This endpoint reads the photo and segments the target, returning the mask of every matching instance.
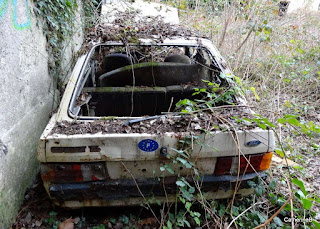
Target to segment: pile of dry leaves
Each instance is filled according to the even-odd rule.
[[[204,112],[197,115],[173,115],[171,114],[158,116],[144,117],[135,120],[131,120],[132,123],[128,123],[128,120],[118,119],[114,118],[109,120],[97,120],[90,122],[79,122],[79,120],[75,122],[69,122],[65,121],[57,123],[55,127],[53,128],[52,133],[69,135],[91,133],[89,134],[102,133],[145,133],[161,135],[168,132],[198,134],[207,131],[226,130],[233,128],[240,129],[244,127],[247,130],[255,127],[257,125],[244,124],[236,123],[236,120],[232,117],[237,116],[252,118],[252,115],[244,109],[235,107],[231,109],[222,109],[218,110],[214,113]]]
[[[83,46],[84,50],[88,50],[90,48],[95,44],[110,41],[120,41],[126,44],[129,43],[137,43],[139,39],[152,39],[155,41],[162,41],[167,38],[172,37],[183,37],[186,39],[191,36],[196,37],[203,37],[200,32],[191,30],[186,28],[179,25],[173,25],[169,23],[164,22],[161,16],[151,17],[153,16],[145,17],[140,17],[138,11],[123,12],[119,11],[113,23],[108,23],[103,21],[99,22],[94,26],[86,29],[85,40]]]

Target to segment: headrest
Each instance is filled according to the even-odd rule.
[[[108,72],[131,64],[131,60],[129,56],[125,54],[119,53],[113,53],[115,54],[110,54],[104,57],[103,64],[103,68],[105,72]]]
[[[191,61],[189,57],[185,55],[173,54],[168,56],[164,59],[164,62],[182,63],[185,64],[191,64]]]

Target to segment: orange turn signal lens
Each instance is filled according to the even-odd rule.
[[[270,167],[271,161],[273,154],[272,152],[267,152],[269,153],[264,154],[260,164],[259,170],[266,170]]]

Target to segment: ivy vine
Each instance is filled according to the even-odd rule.
[[[64,49],[65,41],[71,38],[74,32],[75,22],[75,13],[77,9],[78,5],[76,0],[38,0],[33,2],[35,3],[34,11],[37,17],[43,19],[37,23],[42,22],[41,25],[44,34],[47,40],[47,50],[49,54],[49,73],[54,79],[55,85],[57,89],[61,92],[63,88],[61,77],[63,74],[63,70],[61,64]]]
[[[42,20],[38,20],[38,25],[41,24],[42,29],[47,41],[47,50],[49,54],[49,74],[54,78],[55,88],[59,90],[61,95],[62,95],[64,88],[64,78],[67,77],[64,69],[62,69],[62,60],[66,45],[72,38],[75,33],[80,29],[76,27],[75,23],[76,21],[76,13],[79,7],[82,10],[78,13],[81,13],[82,29],[89,26],[92,26],[97,16],[97,6],[99,6],[98,2],[94,0],[87,1],[87,0],[38,0],[34,2],[34,11],[36,16]]]

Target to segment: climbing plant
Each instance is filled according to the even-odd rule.
[[[49,54],[49,73],[54,78],[57,90],[58,88],[60,92],[63,92],[64,86],[65,71],[62,68],[62,59],[66,46],[71,40],[74,34],[88,26],[92,25],[97,17],[97,9],[101,1],[91,0],[92,1],[68,0],[39,0],[34,2],[35,6],[34,11],[37,17],[43,19],[38,21],[41,25],[43,32],[47,39],[47,47]],[[75,22],[79,19],[76,15],[77,9],[81,9],[79,12],[80,14],[82,25],[76,26]]]
[[[62,91],[63,86],[61,81],[63,70],[61,64],[61,62],[66,42],[71,38],[75,30],[75,13],[77,9],[78,5],[77,0],[39,0],[34,2],[35,6],[34,11],[37,17],[43,19],[38,21],[38,24],[42,24],[41,25],[43,32],[47,39],[47,48],[49,55],[49,73],[54,79],[57,88]]]

